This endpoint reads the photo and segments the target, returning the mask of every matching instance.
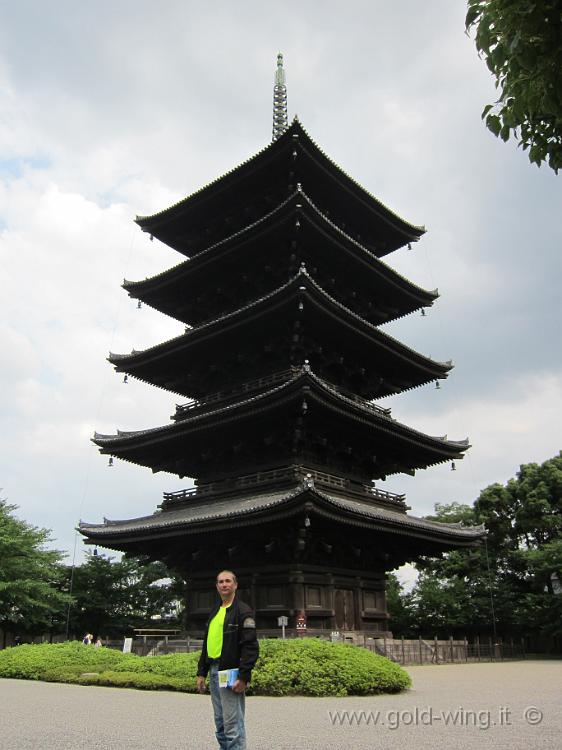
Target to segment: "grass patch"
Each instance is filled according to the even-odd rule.
[[[401,667],[385,658],[358,647],[305,638],[296,640],[260,640],[260,657],[253,672],[251,692],[255,695],[289,696],[293,695],[326,696],[367,695],[401,692],[411,686],[410,677]],[[143,657],[104,648],[97,649],[77,641],[59,644],[24,645],[0,651],[0,677],[93,685],[125,687],[152,690],[196,691],[196,675],[199,653]]]

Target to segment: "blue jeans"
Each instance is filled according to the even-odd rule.
[[[218,662],[210,664],[209,677],[209,686],[213,709],[217,740],[221,750],[246,750],[246,740],[244,719],[245,715],[245,693],[235,693],[231,688],[219,688],[218,679]]]

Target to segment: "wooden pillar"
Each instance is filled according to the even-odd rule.
[[[256,594],[256,582],[258,578],[258,574],[254,573],[251,577],[250,590],[250,605],[255,612],[257,607]]]
[[[326,576],[325,599],[323,600],[324,606],[328,609],[332,610],[332,614],[330,620],[330,627],[331,631],[337,631],[335,611],[335,591],[333,574],[327,572]]]
[[[355,580],[354,595],[354,620],[355,630],[363,630],[363,619],[361,615],[362,605],[362,593],[363,585],[361,576],[357,576]]]
[[[290,576],[290,591],[291,607],[293,610],[295,615],[301,611],[305,612],[304,581],[304,577],[302,572],[297,570],[298,571],[291,571]]]

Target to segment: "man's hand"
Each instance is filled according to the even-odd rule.
[[[201,694],[205,694],[206,690],[205,678],[201,676],[197,676],[197,691]]]
[[[232,687],[232,690],[237,693],[241,693],[245,692],[246,688],[246,683],[243,679],[238,678]]]

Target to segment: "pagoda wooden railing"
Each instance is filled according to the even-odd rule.
[[[391,408],[384,408],[353,393],[342,389],[329,381],[322,379],[323,382],[331,388],[346,398],[355,402],[362,406],[371,410],[387,418],[391,418]]]
[[[309,479],[320,487],[349,492],[354,495],[381,502],[403,510],[405,506],[405,495],[393,493],[365,484],[354,483],[347,478],[300,466],[292,466],[251,474],[233,479],[200,484],[197,487],[163,494],[164,500],[161,507],[166,507],[187,501],[194,498],[200,498],[234,492],[254,487],[263,487],[279,484],[286,484],[291,480],[300,480]]]
[[[176,405],[176,417],[180,417],[193,410],[226,401],[242,394],[256,392],[264,388],[288,380],[300,372],[302,368],[293,367],[289,369],[274,373],[260,378],[245,382],[229,391],[221,391],[208,395],[203,398],[180,405]],[[357,395],[339,388],[331,382],[321,379],[327,386],[352,401],[386,418],[391,418],[391,410],[377,405]]]
[[[278,372],[249,381],[247,381],[228,391],[221,391],[208,395],[201,399],[196,400],[180,405],[176,405],[176,415],[179,416],[194,409],[218,403],[219,402],[228,400],[241,394],[255,392],[265,387],[288,380],[299,371],[299,368],[291,368],[286,370]]]

